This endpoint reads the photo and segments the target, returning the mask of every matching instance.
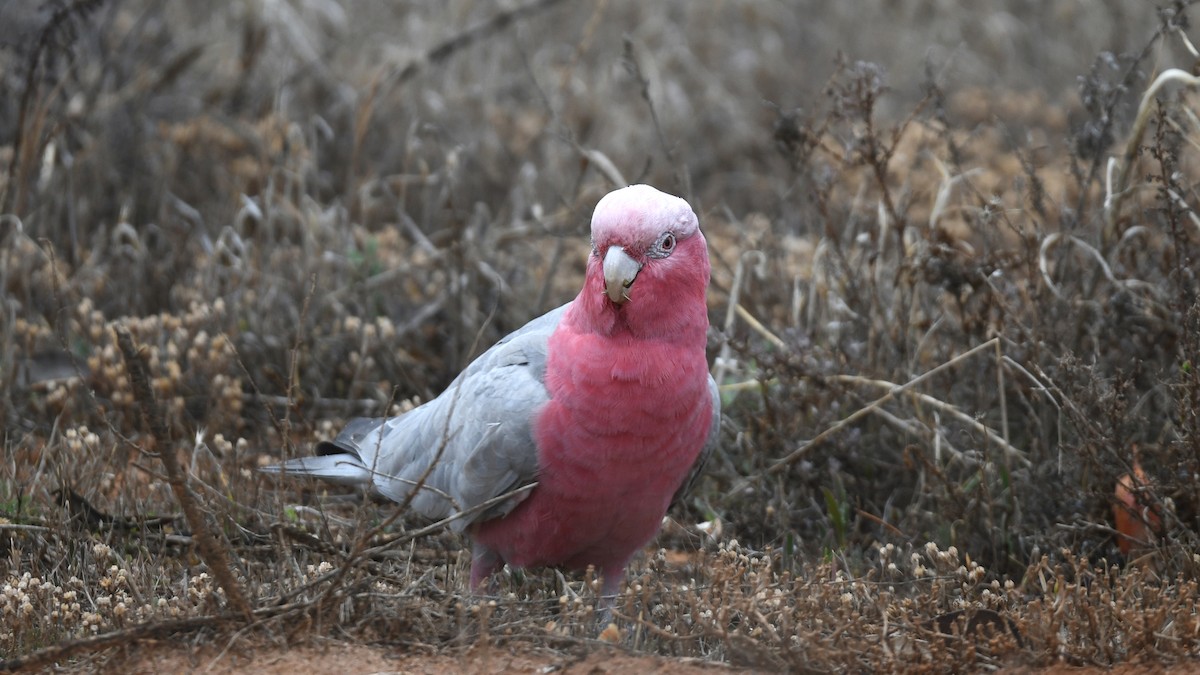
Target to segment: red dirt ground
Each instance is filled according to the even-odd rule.
[[[291,675],[295,673],[346,675],[393,673],[432,675],[457,674],[526,674],[601,675],[631,673],[652,673],[664,675],[711,675],[719,673],[754,673],[759,671],[689,659],[671,659],[627,654],[614,648],[593,650],[588,653],[568,654],[532,649],[474,648],[458,653],[438,653],[422,648],[404,652],[382,647],[332,642],[288,649],[270,645],[240,646],[221,651],[208,645],[194,649],[163,642],[133,646],[103,666],[101,671],[140,674],[200,672],[216,674]],[[1154,664],[1127,664],[1109,669],[1055,665],[1047,667],[1007,666],[996,672],[1005,675],[1180,675],[1200,672],[1200,662],[1166,666]]]

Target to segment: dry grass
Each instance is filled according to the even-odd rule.
[[[1010,664],[1168,662],[1200,658],[1196,579],[1200,564],[1200,316],[1197,272],[1200,100],[1183,72],[1142,101],[1157,73],[1191,64],[1186,1],[1155,12],[1138,3],[1012,2],[983,18],[931,2],[878,3],[864,26],[860,10],[767,3],[441,3],[395,8],[306,0],[220,7],[87,1],[2,10],[15,36],[0,43],[0,288],[0,443],[0,656],[101,669],[116,645],[170,633],[233,643],[250,633],[281,645],[316,636],[453,650],[487,642],[575,651],[613,638],[628,650],[784,670],[967,670]],[[264,480],[256,466],[307,451],[351,416],[398,411],[434,395],[486,344],[573,295],[580,282],[589,209],[615,180],[644,181],[690,197],[713,245],[712,352],[726,402],[721,446],[703,480],[631,575],[617,609],[621,633],[598,633],[593,581],[539,570],[507,576],[492,599],[469,596],[462,539],[406,515],[321,486]],[[1139,460],[1141,517],[1162,522],[1123,556],[1112,519],[1115,487]],[[154,431],[117,340],[124,329],[142,349],[162,424]],[[185,516],[168,479],[177,463],[198,508]],[[250,621],[228,600],[231,590],[247,599]],[[899,43],[936,46],[910,54]]]

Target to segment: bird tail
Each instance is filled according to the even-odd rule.
[[[258,470],[265,473],[281,474],[306,475],[345,485],[370,485],[373,473],[362,463],[359,457],[349,453],[338,453],[291,459],[276,465],[262,467]]]
[[[374,473],[362,457],[374,457],[386,422],[386,418],[355,418],[348,423],[335,439],[318,443],[315,448],[316,456],[295,458],[276,465],[259,468],[263,473],[305,475],[340,484],[356,486],[373,484]]]

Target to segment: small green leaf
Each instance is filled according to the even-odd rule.
[[[846,536],[846,516],[845,512],[834,493],[829,488],[823,488],[822,490],[829,515],[834,528],[835,540],[839,549],[844,549]]]

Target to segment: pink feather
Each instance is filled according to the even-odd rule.
[[[710,273],[706,242],[687,202],[644,185],[619,189],[599,200],[592,219],[592,252],[583,289],[574,301],[528,323],[477,358],[441,396],[399,417],[351,420],[333,441],[318,443],[316,456],[291,459],[263,471],[306,475],[367,488],[373,493],[403,503],[431,518],[447,518],[454,530],[468,529],[475,539],[471,577],[474,589],[505,562],[515,566],[596,567],[604,577],[603,593],[615,594],[630,558],[654,537],[669,506],[715,443],[719,406],[716,385],[708,373],[705,351],[708,323],[705,297]]]
[[[690,211],[679,213],[681,201],[670,197],[665,206],[675,209],[663,214],[664,195],[642,185],[612,194],[621,197],[613,204],[597,206],[592,227],[596,251],[589,261],[584,287],[549,340],[546,382],[551,399],[535,422],[539,471],[537,488],[506,517],[477,523],[473,533],[477,544],[495,553],[500,559],[478,556],[471,576],[477,584],[504,561],[519,567],[556,565],[579,569],[593,564],[603,575],[606,593],[615,592],[630,558],[656,535],[671,499],[694,466],[709,436],[714,412],[705,352],[708,323],[705,296],[710,271],[705,239],[696,227],[685,228],[669,258],[651,259],[645,253],[667,227],[696,221]],[[609,246],[622,245],[642,266],[628,302],[617,305],[606,297],[600,262]]]

